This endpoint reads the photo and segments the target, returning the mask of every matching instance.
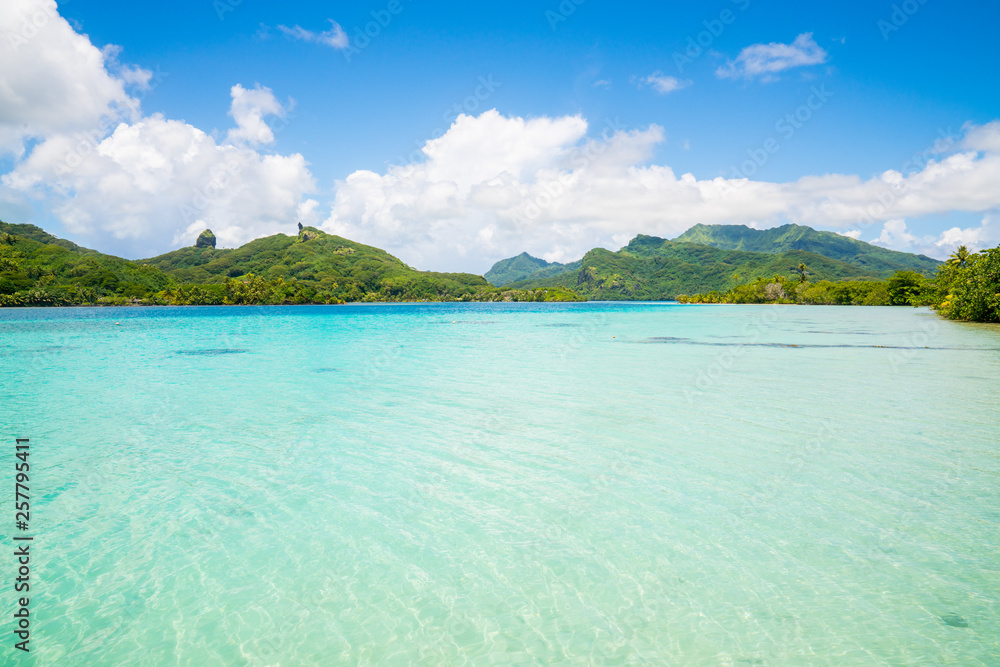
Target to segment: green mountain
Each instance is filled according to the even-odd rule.
[[[7,223],[0,221],[0,234],[8,234],[17,236],[44,244],[56,245],[72,251],[78,254],[101,255],[99,252],[81,247],[67,240],[61,239],[50,234],[35,225],[29,224],[17,224]]]
[[[170,288],[175,281],[158,268],[140,265],[125,259],[100,253],[53,236],[33,225],[0,223],[0,305],[58,305],[70,303],[127,302]]]
[[[757,230],[741,225],[709,225],[697,224],[673,240],[677,242],[705,245],[723,249],[778,254],[796,250],[804,250],[854,265],[867,271],[869,275],[885,278],[897,271],[906,270],[918,272],[927,277],[933,276],[940,262],[924,255],[917,255],[886,249],[828,231],[818,231],[809,227],[790,224],[766,230]]]
[[[488,282],[495,286],[500,287],[522,280],[538,272],[546,269],[552,274],[560,272],[565,265],[557,263],[551,263],[523,252],[518,256],[496,262],[484,276]]]
[[[417,271],[383,250],[331,235],[312,227],[304,227],[296,237],[279,234],[257,239],[235,249],[216,249],[204,232],[195,247],[182,248],[141,262],[151,265],[174,277],[179,283],[208,285],[223,284],[229,279],[254,274],[270,281],[292,282],[334,301],[357,301],[367,298],[371,300],[440,300],[494,289],[483,277],[461,273],[441,273]]]
[[[569,265],[560,273],[549,276],[534,274],[527,279],[506,286],[512,289],[567,288],[590,300],[656,300],[673,299],[678,295],[727,290],[755,277],[780,275],[790,278],[797,276],[796,267],[804,263],[808,268],[808,275],[811,280],[835,280],[877,277],[872,272],[848,263],[803,250],[793,250],[781,253],[746,252],[690,243],[682,243],[651,236],[639,235],[617,253],[599,247],[587,253],[581,261]]]
[[[560,289],[546,289],[530,292],[498,289],[481,277],[463,273],[419,272],[384,251],[307,227],[294,236],[279,235],[258,239],[236,249],[215,249],[215,236],[207,229],[192,246],[146,260],[132,261],[103,254],[58,238],[32,225],[13,225],[0,222],[0,306],[105,305],[145,304],[180,305],[318,303],[335,303],[355,301],[444,301],[465,300],[488,301],[544,301],[579,300],[573,292]]]

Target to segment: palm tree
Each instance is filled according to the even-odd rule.
[[[804,283],[806,281],[807,267],[804,263],[800,263],[797,267],[791,267],[791,270],[795,271],[799,274],[800,278],[800,282]]]
[[[963,269],[967,264],[969,258],[971,254],[965,245],[962,245],[957,248],[956,252],[951,255],[947,262],[950,266],[956,266]]]

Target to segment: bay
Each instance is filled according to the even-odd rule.
[[[591,303],[583,304],[378,304],[353,306],[0,310],[0,391],[5,435],[32,438],[33,653],[38,665],[631,664],[740,665],[830,664],[998,664],[1000,580],[1000,328],[944,321],[926,309]],[[4,466],[5,488],[12,488],[13,464]]]

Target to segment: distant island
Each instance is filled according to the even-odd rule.
[[[738,225],[696,225],[674,240],[640,234],[616,253],[599,247],[567,264],[548,262],[525,253],[498,262],[484,275],[417,271],[387,252],[301,225],[297,235],[278,234],[254,240],[236,249],[216,249],[216,236],[207,229],[189,246],[149,259],[132,261],[83,248],[32,225],[0,223],[0,306],[328,304],[359,302],[458,301],[506,301],[673,300],[690,303],[781,303],[859,305],[930,305],[948,318],[1000,322],[1000,248],[972,254],[963,248],[945,263],[923,256],[889,250],[837,234],[794,224],[761,231]]]

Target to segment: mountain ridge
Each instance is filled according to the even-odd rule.
[[[187,305],[335,303],[362,301],[527,301],[578,300],[570,290],[544,288],[530,292],[496,288],[478,274],[419,272],[385,251],[305,226],[295,237],[278,234],[253,240],[239,248],[217,249],[210,229],[201,233],[193,246],[177,249],[152,258],[135,261],[103,254],[56,237],[33,225],[0,223],[0,306],[117,305]]]
[[[596,247],[574,266],[555,275],[544,277],[534,276],[503,287],[510,289],[569,288],[588,300],[671,300],[680,295],[726,290],[754,277],[780,275],[791,278],[798,275],[796,269],[801,264],[806,264],[810,278],[832,280],[872,278],[863,269],[807,251],[792,251],[780,254],[760,253],[726,250],[698,244],[678,243],[657,237],[639,235],[618,252]]]
[[[744,225],[712,225],[696,224],[674,239],[675,242],[708,245],[724,249],[778,254],[791,250],[804,250],[849,263],[880,274],[878,278],[899,270],[913,270],[928,277],[932,276],[940,262],[927,256],[892,250],[832,232],[817,230],[807,226],[791,224],[762,230],[753,229]]]
[[[786,225],[768,230],[756,230],[740,225],[707,225],[697,224],[673,240],[640,234],[617,252],[595,247],[577,262],[543,267],[513,282],[495,281],[498,286],[522,289],[558,286],[573,289],[588,298],[634,298],[671,299],[680,294],[731,289],[742,279],[778,275],[793,277],[799,264],[806,264],[809,275],[817,279],[885,279],[899,271],[915,271],[927,277],[933,277],[940,262],[925,256],[889,250],[831,232],[825,232],[798,225]],[[497,262],[486,275],[501,279],[514,274],[510,269],[515,263],[522,269],[544,261],[523,253],[517,257]],[[585,275],[581,271],[592,266],[595,270]]]
[[[487,281],[498,287],[521,280],[539,271],[546,270],[557,271],[566,265],[541,259],[532,256],[526,252],[522,253],[514,257],[496,262],[484,275]]]
[[[680,295],[725,290],[758,276],[796,277],[802,263],[810,280],[879,279],[915,267],[928,276],[939,263],[930,258],[883,249],[849,238],[792,224],[770,230],[753,230],[744,226],[696,225],[675,240],[639,234],[618,252],[596,247],[574,263],[551,263],[524,253],[494,265],[488,275],[498,286],[479,275],[417,271],[384,250],[304,226],[292,237],[281,233],[251,241],[238,248],[215,248],[215,236],[206,229],[193,245],[137,262],[103,254],[56,237],[33,225],[0,224],[0,305],[39,305],[67,303],[231,303],[252,297],[262,303],[336,303],[358,301],[483,300],[672,299]],[[806,247],[844,258],[829,257]],[[758,250],[733,249],[734,245]]]

